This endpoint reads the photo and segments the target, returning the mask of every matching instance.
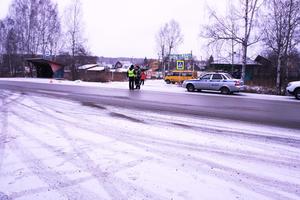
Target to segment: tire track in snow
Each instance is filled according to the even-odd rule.
[[[68,157],[73,157],[73,159],[68,161],[81,169],[82,169],[86,168],[85,164],[84,163],[83,164],[81,159],[76,159],[73,153],[67,153],[67,154],[54,146],[50,145],[35,137],[29,134],[23,133],[23,135],[39,144],[49,151],[54,152],[56,156],[63,158]],[[116,173],[123,170],[134,167],[148,160],[153,160],[151,159],[153,158],[145,157],[123,164],[118,164],[118,166],[110,166],[106,167],[103,171],[106,177],[104,177],[104,178],[108,179]],[[150,199],[154,199],[158,200],[160,199],[164,199],[164,198],[150,191],[148,191],[143,188],[136,186],[131,186],[131,184],[122,180],[122,179],[114,177],[110,178],[117,183],[117,184],[122,186],[122,188],[126,188],[131,192],[143,194],[141,195]],[[94,176],[91,176],[90,179],[94,179]],[[124,198],[128,200],[128,197]],[[21,131],[20,127],[18,130]],[[16,128],[16,126],[13,127]]]
[[[1,114],[1,120],[0,118],[1,123],[0,144],[0,169],[1,171],[3,161],[4,159],[5,145],[7,137],[8,118],[8,107],[6,106],[7,102],[7,96],[5,95],[1,95],[1,109],[2,107]]]
[[[278,196],[280,199],[284,198],[288,200],[289,198],[273,192],[274,189],[281,185],[280,187],[286,189],[286,191],[290,191],[291,193],[295,192],[296,188],[300,187],[299,185],[292,185],[285,182],[276,181],[277,183],[276,185],[272,184],[272,180],[266,179],[232,168],[227,167],[211,161],[203,159],[194,158],[194,167],[192,167],[193,171],[200,163],[210,166],[213,166],[213,168],[222,170],[223,172],[219,172],[218,177],[227,181],[232,181],[232,182],[247,186],[248,189],[256,190],[256,186],[259,188],[261,187],[260,183],[266,184],[272,187],[275,187],[270,190],[260,189],[257,190],[262,191],[261,193],[267,196],[273,196],[276,200]],[[161,142],[161,139],[156,139],[156,141],[153,140],[154,138],[151,139],[151,145],[158,145],[158,147],[149,147],[149,139],[143,140],[135,135],[130,137],[122,135],[122,137],[118,139],[126,143],[138,146],[144,149],[147,148],[152,152],[159,153],[165,157],[171,158],[173,157],[183,159],[186,155],[174,155],[174,149],[185,149],[192,150],[187,145],[183,145],[173,144],[172,146],[171,142]],[[166,150],[166,147],[170,147],[171,150],[167,152],[163,151],[160,152],[160,148]],[[235,179],[231,177],[233,174],[239,174]],[[244,183],[239,183],[241,178],[245,178]],[[186,157],[185,160],[191,161],[191,157]],[[199,149],[194,149],[194,151],[199,151]],[[114,138],[117,139],[117,137]]]
[[[3,167],[4,158],[5,154],[5,150],[7,141],[8,127],[8,95],[4,94],[6,93],[2,91],[2,95],[0,96],[1,100],[1,115],[0,123],[1,121],[0,144],[0,171],[2,171]],[[10,200],[10,199],[0,188],[0,199],[6,200]]]
[[[102,171],[86,153],[77,147],[78,146],[72,137],[70,137],[64,127],[59,125],[60,121],[53,116],[52,115],[52,119],[56,125],[58,131],[59,129],[60,131],[60,135],[62,135],[64,139],[66,139],[72,148],[73,153],[74,151],[74,156],[77,156],[81,161],[81,168],[82,168],[88,171],[98,182],[98,183],[102,185],[104,189],[111,198],[116,200],[120,199],[121,200],[125,200],[126,198],[125,197],[117,187],[115,187],[113,183],[108,177],[106,172]],[[39,105],[42,111],[46,114],[48,113],[42,105],[42,104],[37,103],[34,99],[30,99],[38,105]]]
[[[33,154],[28,151],[28,149],[21,148],[19,144],[15,140],[10,142],[6,144],[10,149],[11,152],[15,151],[19,156],[19,157],[23,162],[31,171],[33,173],[42,180],[47,183],[52,190],[57,190],[59,191],[70,199],[76,199],[80,200],[84,197],[89,200],[92,199],[98,199],[98,197],[92,193],[88,191],[86,191],[82,188],[75,186],[75,188],[68,188],[72,186],[72,180],[69,180],[66,176],[62,175],[57,172],[49,171],[47,166],[43,164],[41,160],[36,158]],[[23,193],[13,194],[13,198],[19,197],[27,194],[27,191],[23,191]],[[16,98],[13,102],[15,104],[19,103]],[[56,180],[66,180],[65,182],[60,182]],[[8,130],[8,126],[6,122],[6,131]],[[33,162],[28,162],[29,158]],[[84,192],[80,194],[78,191]],[[8,113],[7,115],[6,119],[8,119]],[[11,196],[7,197],[8,198],[12,198]],[[19,130],[22,132],[22,129]],[[59,179],[55,178],[60,177]]]
[[[257,160],[263,162],[272,162],[273,164],[277,164],[289,166],[293,164],[293,163],[297,164],[299,160],[300,159],[294,159],[292,158],[287,161],[279,160],[278,157],[274,157],[270,156],[267,158],[262,157],[264,156],[254,155],[253,156],[253,152],[242,152],[233,154],[232,152],[228,152],[226,153],[224,149],[219,149],[218,151],[217,147],[213,147],[211,150],[208,146],[205,146],[199,150],[205,151],[209,151],[212,153],[220,153],[220,154],[244,159],[245,157],[248,159]],[[252,134],[248,134],[244,132],[232,131],[223,131],[221,132],[217,130],[206,128],[208,127],[199,128],[201,127],[194,127],[193,130],[208,133],[225,136],[232,137],[239,137],[243,138],[252,139],[254,138],[254,141],[259,141],[257,142],[268,140],[269,136],[264,136],[258,135],[259,139],[254,135]],[[181,143],[183,144],[192,148],[192,147],[199,148],[199,145],[195,145],[191,143],[185,143],[187,144]],[[86,129],[91,130],[89,124],[91,124],[91,121],[86,120],[88,123],[86,127],[83,127]],[[129,133],[128,136],[143,137],[141,136],[133,133]],[[282,138],[282,140],[289,141],[287,142],[292,141],[292,139],[286,138],[288,139]],[[62,120],[67,123],[71,123],[68,121],[63,120],[65,119],[60,119],[58,120]],[[164,122],[163,125],[168,125],[168,122]],[[272,142],[277,143],[276,141],[272,140],[268,142]],[[91,131],[97,132],[99,130],[94,130]],[[285,143],[279,143],[285,145],[287,144]],[[52,118],[56,116],[52,115],[51,115]],[[159,119],[155,119],[156,122]],[[153,139],[148,136],[149,139]],[[82,126],[80,127],[83,128]],[[277,138],[279,137],[274,137]]]
[[[120,191],[116,190],[116,189],[117,188],[112,185],[114,181],[110,181],[110,179],[116,179],[113,177],[109,177],[107,173],[102,171],[95,164],[88,156],[88,155],[81,151],[82,150],[77,149],[76,144],[66,131],[63,131],[64,138],[68,141],[69,141],[72,147],[75,154],[74,156],[78,156],[80,159],[80,161],[76,163],[79,167],[88,169],[89,174],[90,172],[97,181],[103,185],[105,189],[112,197],[112,199],[128,199],[122,195]],[[50,115],[52,114],[49,115],[46,110],[46,112],[41,112],[43,111],[35,108],[34,111],[44,113],[48,118],[49,116],[52,120],[56,118]],[[148,194],[142,194],[146,197],[152,196],[155,199],[163,199],[154,194],[146,193]],[[65,128],[58,125],[57,129],[59,130],[63,130]],[[136,188],[131,187],[132,192],[133,191],[138,192]],[[23,117],[24,120],[28,119],[27,117]],[[73,160],[70,162],[74,163],[75,161]],[[83,163],[87,163],[85,165],[81,164]],[[48,148],[52,148],[50,147],[48,146]],[[115,182],[119,182],[121,181],[117,181]],[[59,123],[59,121],[56,122]]]
[[[136,140],[139,139],[136,134],[131,137],[131,138],[126,135],[122,135],[122,137],[118,139],[129,144],[137,145],[135,144],[140,143],[142,143],[140,147],[144,148],[148,148],[152,151],[157,153],[157,150],[163,146],[165,147],[167,144],[169,147],[170,143],[166,144],[154,142],[158,147],[159,148],[155,147],[149,148],[149,138],[145,137],[144,136],[145,141],[141,140]],[[208,165],[217,167],[216,168],[224,169],[224,172],[236,173],[237,171],[236,169],[224,168],[224,166],[220,165],[215,165],[217,164],[213,162],[209,162],[206,160],[203,161],[197,160],[195,162],[196,165],[200,163],[208,163]],[[158,152],[162,155],[167,156],[172,156],[173,149],[174,147],[168,152]],[[257,183],[265,181],[260,179],[248,183],[248,186],[253,186],[253,182]],[[297,185],[293,186],[291,185],[287,185],[286,188],[284,186],[283,188],[287,189],[292,188],[292,190],[299,186]],[[275,196],[271,195],[275,198],[283,198],[288,199],[288,198],[281,195],[275,193]],[[270,195],[270,191],[262,189],[260,189],[263,194],[267,194],[268,196]],[[243,174],[244,178],[248,178],[247,176],[251,177],[254,174]],[[224,176],[230,176],[226,173],[219,176],[224,179]],[[178,155],[174,157],[180,158],[183,159],[182,155]],[[129,142],[129,140],[133,140],[132,139],[139,142]],[[114,134],[113,137],[117,137],[121,135]],[[236,179],[232,181],[234,182],[238,182],[240,181]],[[282,182],[281,189],[282,185],[286,185],[286,183]],[[273,186],[276,187],[275,190],[279,186],[277,185]],[[266,181],[264,182],[269,182],[271,180],[265,180]],[[178,148],[178,144],[174,145]],[[243,176],[241,174],[241,172],[239,176]],[[258,185],[258,189],[259,187],[261,185]],[[274,188],[272,188],[273,192]],[[286,190],[289,191],[291,190]]]
[[[16,152],[19,156],[19,157],[26,165],[31,172],[41,180],[45,182],[49,187],[47,187],[51,190],[59,191],[61,194],[69,199],[76,200],[80,200],[84,199],[91,200],[97,200],[98,196],[90,191],[84,189],[78,185],[74,185],[74,181],[70,180],[68,177],[49,169],[47,165],[44,164],[42,160],[38,159],[33,162],[26,162],[28,158],[35,158],[35,155],[28,150],[29,149],[24,150],[20,144],[15,141],[8,144],[11,150]],[[21,196],[26,195],[26,191],[17,195]],[[16,194],[13,195],[16,196]]]

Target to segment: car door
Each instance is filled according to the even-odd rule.
[[[196,81],[195,87],[196,89],[207,90],[210,88],[210,84],[211,74],[207,74],[203,76]]]
[[[221,87],[223,83],[223,78],[221,74],[213,74],[213,75],[210,81],[210,90],[219,90]]]

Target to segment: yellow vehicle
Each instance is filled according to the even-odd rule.
[[[167,84],[173,83],[182,83],[184,80],[188,80],[197,78],[197,73],[196,71],[184,70],[173,70],[175,71],[168,72],[165,77],[164,79]]]

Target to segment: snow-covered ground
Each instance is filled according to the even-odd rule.
[[[140,200],[144,199],[158,200],[162,199],[175,200],[207,200],[242,199],[257,200],[280,199],[285,200],[300,199],[300,139],[299,130],[279,128],[231,121],[217,120],[185,115],[173,115],[129,109],[86,102],[69,101],[49,96],[36,95],[0,90],[0,132],[0,199],[37,200],[63,199]],[[69,82],[53,80],[41,80],[54,84],[76,84],[84,86],[128,88],[126,83],[101,84],[97,83]],[[152,90],[186,92],[183,88],[171,85],[156,87],[162,83],[158,81],[147,81],[144,90]]]

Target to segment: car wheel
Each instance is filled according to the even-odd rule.
[[[221,94],[230,94],[230,90],[226,87],[222,87],[221,90],[220,88]]]
[[[297,88],[294,93],[296,98],[296,99],[300,100],[300,88]]]
[[[168,84],[170,84],[172,82],[169,80],[164,81]]]
[[[189,92],[193,92],[195,89],[194,85],[192,84],[188,84],[186,87]]]

